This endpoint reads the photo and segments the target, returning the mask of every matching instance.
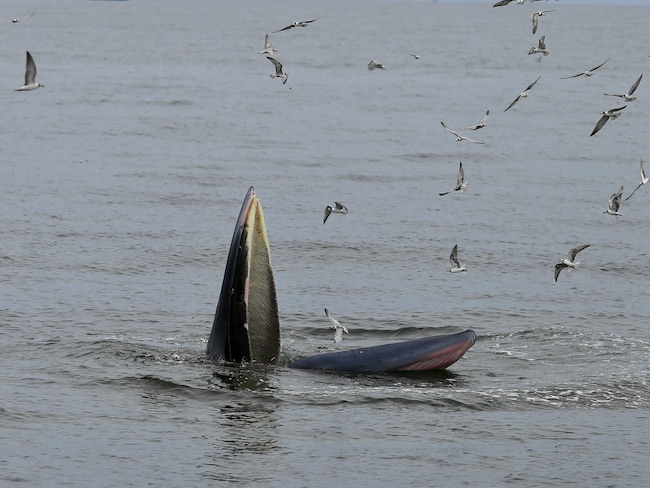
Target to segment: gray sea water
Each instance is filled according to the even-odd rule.
[[[184,486],[371,487],[382,486],[646,486],[650,479],[650,388],[647,377],[650,354],[650,189],[643,187],[621,207],[621,218],[604,214],[609,196],[624,184],[626,197],[639,181],[639,159],[649,157],[650,80],[644,80],[622,115],[589,138],[601,111],[625,104],[602,93],[624,93],[650,64],[646,43],[650,14],[648,7],[576,6],[553,2],[492,8],[490,1],[473,4],[395,1],[29,1],[6,0],[0,7],[2,19],[38,12],[19,24],[0,23],[0,194],[0,338],[0,486]],[[283,355],[280,366],[213,364],[204,355],[236,216],[249,185],[254,185],[264,208],[281,310]],[[300,356],[469,329],[479,334],[475,346],[445,373],[342,375],[290,370],[284,364]],[[273,66],[262,54],[264,35],[299,20],[319,18],[311,26],[270,35],[290,81],[270,80]],[[478,121],[489,108],[488,127],[468,135],[486,144],[457,143],[439,122],[459,130]],[[26,49],[34,56],[43,89],[20,94]],[[576,245],[588,244],[578,269],[553,278],[554,264]],[[348,327],[350,334],[334,345],[324,307]],[[459,161],[463,162],[469,190],[438,197],[455,184]],[[453,245],[470,271],[463,275],[447,273]],[[322,223],[323,208],[337,200],[350,212]],[[553,8],[532,36],[530,13],[541,8]],[[505,107],[539,75],[530,95],[504,114]],[[549,57],[526,55],[544,34]],[[594,67],[610,58],[591,78],[559,79]],[[388,70],[369,72],[365,67],[374,58]]]

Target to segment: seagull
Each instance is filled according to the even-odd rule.
[[[515,0],[501,0],[496,3],[492,6],[495,7],[505,6]],[[516,0],[518,4],[522,5],[521,4],[525,3],[526,0]]]
[[[621,111],[626,107],[626,105],[621,107],[608,110],[602,112],[602,116],[594,128],[590,136],[592,136],[598,132],[609,119],[616,119],[621,115]]]
[[[589,77],[593,75],[594,74],[593,72],[605,64],[609,59],[609,57],[606,61],[591,69],[578,74],[567,77],[561,78],[562,79],[568,79],[577,77],[581,76],[585,76]]]
[[[613,194],[608,201],[608,209],[604,213],[610,214],[616,217],[623,216],[618,211],[620,204],[622,193],[625,187],[621,186],[621,187],[617,192]]]
[[[371,71],[375,70],[376,69],[386,70],[385,66],[377,61],[371,60],[368,64],[368,70]]]
[[[533,82],[518,96],[517,97],[504,111],[504,112],[508,110],[514,106],[520,99],[521,98],[527,98],[529,90],[530,90],[534,87],[537,82],[541,77],[540,75],[534,82]]]
[[[324,213],[323,226],[331,213],[337,213],[342,215],[346,215],[348,213],[348,209],[345,206],[338,202],[335,202],[335,207],[333,208],[329,205],[326,206]]]
[[[466,130],[477,130],[482,128],[486,126],[487,119],[489,115],[489,110],[487,110],[485,114],[478,124],[467,127]]]
[[[339,321],[332,317],[328,309],[324,308],[325,313],[327,317],[332,323],[330,328],[335,330],[334,337],[334,342],[337,343],[341,341],[343,337],[343,333],[348,334],[349,333],[346,327],[342,325]]]
[[[405,54],[412,56],[413,58],[417,60],[420,59],[420,55],[414,54],[415,53],[406,52]]]
[[[317,20],[319,19],[317,18],[315,19],[302,21],[294,22],[294,23],[287,26],[276,31],[271,32],[275,33],[291,29],[297,27],[306,27]]]
[[[34,90],[40,87],[44,87],[44,85],[34,81],[37,73],[36,65],[29,51],[26,51],[26,63],[25,80],[25,84],[21,87],[13,91],[29,91]]]
[[[451,268],[448,270],[452,273],[467,272],[466,264],[461,266],[457,257],[457,245],[455,245],[451,252],[450,259]]]
[[[640,76],[631,87],[627,93],[621,95],[615,94],[606,94],[606,93],[603,95],[610,96],[616,96],[624,99],[629,102],[635,100],[637,97],[631,95],[634,93],[638,86],[642,78],[643,74],[640,75]]]
[[[464,172],[462,162],[460,162],[460,166],[458,172],[456,186],[452,190],[438,194],[442,196],[446,195],[452,191],[463,191],[468,188],[469,184],[464,179]]]
[[[576,255],[583,250],[590,246],[590,244],[586,244],[577,247],[570,250],[568,255],[568,259],[565,258],[560,260],[555,266],[555,281],[557,282],[561,270],[568,267],[574,270],[579,263],[575,261]]]
[[[18,23],[21,22],[21,21],[31,17],[31,16],[35,15],[35,12],[32,12],[31,14],[24,16],[20,18],[15,18],[6,20],[2,20],[2,22],[14,23]]]
[[[277,53],[277,49],[273,48],[271,40],[269,35],[267,34],[266,33],[265,39],[264,50],[260,51],[259,54],[265,54],[272,55]]]
[[[482,141],[477,141],[463,136],[454,130],[445,125],[445,123],[441,121],[442,126],[448,131],[456,136],[456,141],[458,142],[462,141],[466,141],[478,144],[484,144],[484,142]]]
[[[280,62],[273,58],[269,56],[267,56],[267,60],[268,59],[272,62],[275,67],[276,72],[274,73],[276,74],[270,74],[270,77],[273,78],[280,77],[283,81],[283,86],[288,80],[288,73],[284,73],[283,70],[282,65]]]
[[[640,174],[641,180],[637,187],[635,189],[625,200],[626,201],[631,198],[634,193],[643,185],[647,184],[650,182],[650,178],[647,177],[645,173],[643,164],[643,160],[641,160],[640,165]]]
[[[542,10],[537,12],[536,12],[531,15],[532,25],[532,33],[535,34],[537,30],[538,26],[538,21],[539,17],[543,16],[547,13],[555,10]]]
[[[534,46],[529,50],[528,55],[539,53],[543,54],[545,56],[549,55],[551,53],[546,49],[545,42],[545,36],[543,36],[539,39],[538,43],[538,47],[534,47]]]

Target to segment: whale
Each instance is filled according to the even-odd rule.
[[[228,253],[221,289],[206,350],[207,357],[215,361],[279,364],[281,348],[280,320],[274,273],[271,265],[270,248],[261,204],[252,185],[246,194],[236,223]],[[474,331],[469,329],[461,332],[437,335],[397,342],[318,354],[297,359],[288,364],[288,368],[352,373],[444,370],[456,362],[475,344],[477,337]]]

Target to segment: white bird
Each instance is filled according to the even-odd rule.
[[[327,308],[323,308],[327,317],[333,324],[329,327],[334,330],[334,342],[337,343],[341,341],[343,337],[343,333],[348,334],[349,333],[346,327],[342,325],[339,321],[332,317],[332,316]]]
[[[467,127],[466,130],[477,130],[482,128],[486,126],[486,124],[489,114],[489,110],[487,110],[485,114],[482,118],[478,124]]]
[[[21,22],[21,21],[31,17],[31,16],[35,15],[35,12],[31,12],[33,13],[27,15],[20,18],[6,19],[5,21],[3,18],[2,22],[13,23],[17,23]]]
[[[368,64],[368,70],[371,71],[375,70],[376,69],[386,70],[385,66],[382,64],[374,60],[371,60]]]
[[[567,77],[560,78],[563,79],[568,79],[577,77],[581,76],[585,76],[589,77],[593,75],[594,74],[593,72],[604,65],[609,59],[608,57],[606,61],[591,69],[578,74]]]
[[[415,53],[406,52],[405,54],[412,56],[413,58],[417,60],[420,59],[420,55],[414,54]]]
[[[542,55],[547,56],[551,53],[546,49],[545,42],[545,36],[541,36],[541,37],[538,42],[538,46],[536,47],[531,47],[530,51],[529,49],[528,55],[539,53],[544,54]]]
[[[463,191],[468,188],[469,184],[464,179],[464,171],[463,166],[461,161],[458,172],[456,186],[452,190],[438,194],[442,196],[446,195],[452,191]]]
[[[269,56],[267,56],[267,60],[268,59],[272,62],[275,67],[275,74],[270,74],[271,79],[272,78],[280,77],[285,85],[288,80],[288,73],[283,73],[283,68],[281,63],[275,59]]]
[[[641,160],[640,165],[640,174],[641,180],[637,187],[634,190],[625,200],[626,201],[631,198],[634,193],[643,185],[647,184],[650,182],[650,178],[647,177],[645,173],[643,164],[643,160]]]
[[[541,77],[542,76],[540,76],[533,82],[518,96],[517,97],[504,111],[504,112],[508,110],[514,106],[521,98],[526,98],[528,97],[528,93],[535,85]]]
[[[460,134],[456,131],[448,127],[445,123],[441,121],[442,126],[448,131],[456,136],[456,141],[458,142],[462,141],[466,141],[478,144],[484,144],[484,142],[482,141],[477,141],[466,137]]]
[[[345,206],[338,202],[335,202],[335,206],[334,208],[329,205],[326,206],[324,213],[323,226],[331,214],[332,213],[336,213],[341,215],[345,215],[348,213],[348,209]]]
[[[516,1],[514,0],[501,0],[496,3],[492,6],[495,7],[505,6],[507,5],[513,1]],[[517,4],[521,4],[525,3],[526,0],[516,0]]]
[[[627,106],[623,106],[621,107],[612,109],[602,112],[602,116],[594,128],[590,136],[592,136],[598,132],[604,125],[609,119],[616,119],[621,115],[621,111]]]
[[[629,102],[630,101],[636,100],[637,97],[631,95],[634,93],[638,86],[643,76],[643,74],[642,73],[639,77],[631,87],[627,93],[619,95],[617,94],[606,94],[606,93],[603,95],[610,96],[614,96],[622,98]]]
[[[538,28],[538,25],[539,17],[543,16],[547,13],[555,10],[540,10],[542,11],[535,12],[531,15],[532,25],[532,33],[535,34]]]
[[[455,245],[451,252],[450,259],[451,268],[448,270],[452,273],[467,272],[466,264],[461,266],[457,257],[457,245]]]
[[[571,249],[568,255],[568,259],[564,258],[559,261],[555,266],[555,281],[557,282],[560,273],[564,268],[568,267],[574,270],[579,263],[575,261],[576,255],[583,250],[590,246],[590,244],[585,244],[587,245],[582,245],[575,248]]]
[[[259,54],[263,54],[272,55],[277,53],[277,51],[272,45],[272,43],[269,35],[267,34],[266,33],[265,38],[264,50],[260,51]]]
[[[14,91],[29,91],[34,90],[40,87],[44,87],[45,86],[35,81],[35,79],[37,72],[36,65],[31,55],[28,50],[26,53],[26,61],[25,82],[23,86]]]
[[[617,211],[619,210],[621,198],[624,188],[622,185],[618,191],[612,195],[608,201],[608,209],[604,213],[610,214],[616,217],[623,216]]]
[[[315,19],[303,21],[298,21],[278,30],[271,32],[275,33],[291,29],[297,27],[306,27],[317,20],[319,19],[317,18]]]

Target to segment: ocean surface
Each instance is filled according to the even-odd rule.
[[[492,8],[490,4],[389,1],[84,1],[6,0],[0,6],[0,19],[37,14],[19,23],[0,23],[0,194],[0,370],[0,486],[51,487],[179,486],[366,487],[390,486],[643,487],[650,483],[650,188],[643,187],[620,206],[621,218],[605,214],[609,197],[623,185],[625,199],[640,181],[639,160],[649,158],[650,80],[644,78],[630,103],[603,93],[625,93],[643,71],[650,77],[649,7],[579,6],[550,2]],[[264,208],[280,304],[283,350],[280,366],[215,364],[204,357],[232,233],[243,198],[252,184]],[[307,355],[471,329],[479,336],[473,348],[445,372],[410,374],[331,374],[287,369],[288,361]],[[298,20],[317,19],[311,26],[270,34],[289,81],[269,78],[274,66],[262,54],[264,35]],[[26,49],[35,57],[41,90],[14,93],[23,83]],[[581,243],[592,245],[579,254],[580,266],[554,280],[554,264]],[[489,108],[487,127],[463,134],[486,144],[456,142],[439,122],[459,130],[478,122]],[[334,345],[324,306],[350,330],[342,342]],[[625,105],[622,115],[589,137],[603,110]],[[468,273],[449,274],[449,254],[455,244]],[[322,223],[324,207],[341,201],[350,211]],[[460,160],[470,189],[438,196],[455,185]],[[528,98],[502,112],[526,86],[541,76]],[[550,56],[527,55],[543,34]],[[530,13],[551,8],[532,35]],[[608,60],[593,76],[562,80]],[[386,71],[367,71],[371,58],[386,65]]]

